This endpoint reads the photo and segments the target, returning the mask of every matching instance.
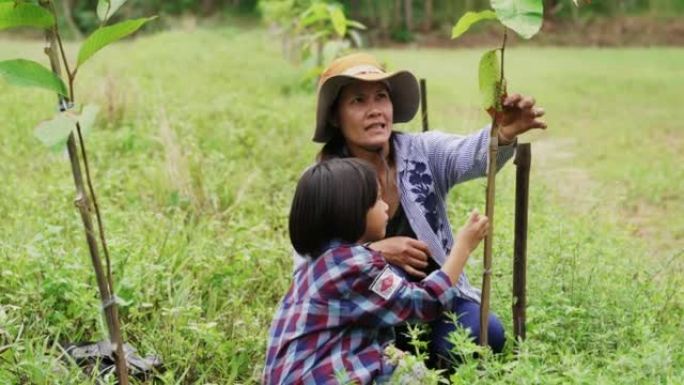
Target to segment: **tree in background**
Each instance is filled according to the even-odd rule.
[[[347,18],[342,7],[336,3],[320,1],[300,0],[272,0],[260,2],[260,9],[266,21],[270,23],[275,33],[281,35],[284,56],[291,61],[303,64],[305,71],[302,81],[306,85],[315,84],[319,76],[327,64],[349,50],[353,46],[359,48],[362,44],[362,38],[358,31],[367,29],[363,24]]]

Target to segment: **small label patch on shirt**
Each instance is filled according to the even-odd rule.
[[[401,283],[401,278],[395,273],[393,271],[390,266],[386,266],[379,276],[375,279],[371,285],[371,290],[386,300],[390,298],[398,289]]]

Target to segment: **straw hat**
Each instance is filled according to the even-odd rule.
[[[390,98],[393,105],[393,122],[397,123],[410,121],[417,112],[419,105],[419,88],[418,83],[414,75],[407,71],[400,71],[389,73],[385,72],[381,64],[372,55],[361,53],[356,53],[339,58],[332,62],[322,74],[319,82],[316,124],[316,130],[313,138],[314,142],[325,143],[330,140],[337,129],[330,124],[329,116],[331,112],[331,108],[343,87],[357,80],[373,82],[379,80],[388,84]]]

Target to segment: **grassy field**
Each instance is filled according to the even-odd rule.
[[[277,40],[258,30],[221,29],[163,33],[109,48],[81,70],[76,99],[103,107],[97,126],[86,140],[112,255],[117,293],[125,302],[120,311],[126,340],[145,354],[158,353],[165,362],[164,384],[257,383],[264,359],[265,337],[275,306],[289,284],[292,258],[285,224],[295,181],[319,149],[311,141],[315,95],[298,85],[299,71],[281,58]],[[518,47],[507,53],[509,89],[534,95],[546,109],[550,130],[524,138],[533,142],[533,169],[530,206],[528,339],[515,357],[511,342],[502,356],[463,365],[453,379],[455,383],[576,384],[684,384],[684,129],[684,110],[679,105],[684,84],[684,49],[566,49]],[[42,91],[15,88],[0,82],[0,176],[0,265],[0,383],[19,384],[85,383],[77,368],[60,360],[59,342],[103,339],[98,297],[79,217],[73,205],[74,189],[66,155],[45,149],[31,133],[34,126],[54,113],[54,96]],[[385,50],[376,52],[392,69],[407,68],[428,79],[431,128],[457,133],[469,133],[487,123],[478,106],[476,72],[480,49],[456,50]],[[510,303],[514,167],[508,166],[499,175],[492,307],[511,331]],[[480,179],[454,189],[448,206],[456,224],[471,207],[484,208],[484,182]],[[42,59],[42,42],[0,40],[0,60],[21,56]],[[478,283],[482,255],[478,250],[467,267],[472,280]],[[397,129],[419,131],[418,119]]]

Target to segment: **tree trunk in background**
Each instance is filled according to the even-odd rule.
[[[574,25],[578,25],[579,23],[579,11],[578,7],[573,6],[572,8],[571,6],[572,14],[572,21]]]
[[[216,8],[216,4],[215,0],[202,0],[201,2],[201,6],[200,13],[205,16],[208,16],[212,14]],[[232,4],[234,7],[236,2],[239,4],[239,1],[235,1],[234,0]]]
[[[475,6],[474,1],[475,0],[465,0],[465,11],[469,11],[473,10],[474,6]]]
[[[64,15],[64,19],[65,19],[70,30],[73,34],[78,40],[82,40],[83,36],[81,32],[75,23],[73,18],[72,11],[71,11],[74,7],[73,0],[61,0],[62,6],[62,10]]]
[[[661,15],[666,14],[669,12],[675,12],[677,8],[675,4],[677,0],[649,0],[647,4],[648,10],[652,15]]]
[[[396,29],[398,29],[402,27],[402,0],[395,0],[394,3],[394,15],[391,25]]]
[[[407,30],[410,31],[414,31],[413,14],[412,0],[404,0],[404,5],[405,25]]]
[[[389,30],[392,24],[391,19],[390,1],[386,0],[378,1],[368,0],[373,11],[376,16],[375,20],[380,29],[380,39],[387,39],[389,36]]]
[[[423,23],[422,28],[424,32],[429,32],[432,28],[433,24],[433,1],[431,0],[424,0],[424,8]]]
[[[545,0],[543,1],[544,7],[544,20],[546,21],[553,20],[553,11],[556,5],[557,1],[555,0]]]
[[[457,21],[461,14],[459,7],[462,6],[452,1],[447,0],[438,2],[437,10],[438,9],[436,20],[438,24],[448,24],[453,25]]]
[[[350,0],[350,5],[348,10],[349,16],[352,19],[357,21],[361,19],[361,7],[359,3],[359,0]]]

